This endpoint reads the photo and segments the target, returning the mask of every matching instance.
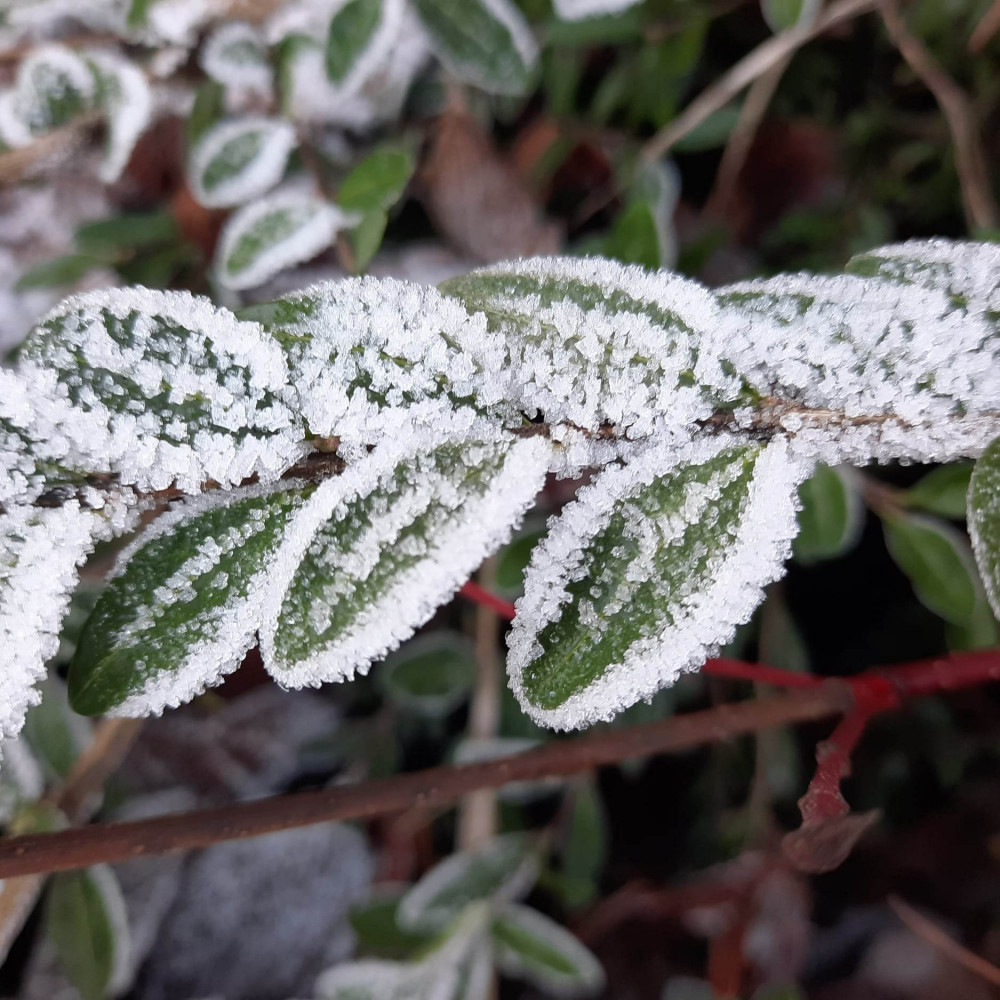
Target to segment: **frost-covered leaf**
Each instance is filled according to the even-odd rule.
[[[965,536],[951,525],[931,517],[899,511],[881,511],[887,547],[894,560],[910,580],[920,601],[933,612],[948,621],[958,625],[965,625],[972,621],[984,597],[972,554]]]
[[[202,68],[209,77],[225,87],[267,95],[272,89],[272,70],[265,40],[257,28],[247,22],[237,21],[227,21],[214,29],[203,44],[199,59]]]
[[[973,466],[972,462],[955,462],[940,467],[926,474],[914,485],[905,491],[903,499],[907,506],[945,517],[958,520],[966,517],[968,495]]]
[[[801,507],[798,516],[799,530],[794,542],[793,551],[797,561],[807,564],[837,557],[845,552],[857,541],[862,525],[863,505],[856,476],[851,469],[842,466],[833,468],[821,463],[816,468],[811,477],[799,487],[799,500]]]
[[[734,443],[723,438],[695,443],[685,456],[662,444],[648,449],[623,467],[610,467],[566,509],[534,551],[509,640],[508,670],[513,690],[526,711],[539,723],[566,730],[604,720],[675,681],[681,673],[697,667],[733,636],[736,626],[748,620],[763,597],[762,588],[780,576],[795,533],[795,491],[806,470],[791,456],[788,444],[778,438],[767,445]]]
[[[193,149],[210,128],[225,117],[225,89],[218,81],[208,80],[197,89],[191,111],[185,124],[185,138],[188,151]]]
[[[442,291],[461,300],[470,311],[485,311],[491,327],[508,347],[511,368],[510,391],[527,415],[541,414],[551,423],[569,423],[593,432],[608,424],[635,437],[650,433],[657,420],[666,421],[671,428],[687,427],[741,398],[742,383],[733,370],[724,373],[704,334],[718,323],[716,304],[708,291],[696,283],[663,271],[653,272],[600,259],[540,258],[492,266],[442,283]]]
[[[357,954],[390,959],[408,959],[426,950],[436,935],[408,931],[399,926],[397,916],[399,904],[409,886],[396,883],[382,883],[374,887],[369,898],[351,909],[350,918],[351,927],[357,939]]]
[[[3,762],[0,771],[0,823],[10,834],[12,821],[17,822],[25,809],[30,809],[41,798],[44,791],[44,775],[29,743],[22,738],[4,740],[0,747]],[[17,832],[28,832],[22,828]]]
[[[24,123],[32,136],[37,136],[67,123],[89,108],[95,96],[95,83],[86,62],[73,50],[61,45],[52,44],[38,47],[27,56],[18,68],[13,111]]]
[[[429,871],[404,897],[397,912],[401,927],[417,930],[440,930],[449,925],[471,904],[481,901],[508,902],[526,895],[534,884],[539,872],[538,856],[528,837],[522,833],[512,833],[495,837],[477,850],[454,854]]]
[[[117,880],[109,867],[101,865],[78,871],[60,873],[51,878],[46,907],[46,929],[65,973],[83,1000],[102,1000],[121,991],[130,965],[127,913]]]
[[[924,463],[977,455],[997,431],[994,415],[1000,408],[1000,338],[1000,247],[981,244],[920,241],[877,250],[851,262],[852,273],[840,276],[785,275],[719,290],[718,354],[736,368],[762,395],[791,404],[782,421],[800,445],[810,443],[827,464],[903,458]],[[809,409],[824,412],[818,423],[810,418]]]
[[[333,967],[321,976],[316,985],[316,995],[322,1000],[423,1000],[425,994],[418,992],[420,986],[414,982],[415,976],[413,969],[406,963],[374,959],[364,959],[345,963]]]
[[[307,486],[287,490],[252,488],[203,497],[180,505],[157,520],[120,558],[116,574],[108,583],[82,633],[69,673],[69,697],[74,710],[89,715],[114,711],[121,715],[146,715],[185,702],[236,668],[252,644],[265,608],[274,605],[278,583],[273,563],[296,529],[296,516],[316,488]]]
[[[105,153],[100,169],[100,179],[106,183],[112,183],[118,180],[128,163],[137,141],[150,122],[153,109],[152,94],[144,73],[132,62],[114,53],[93,52],[87,58],[96,80],[95,104],[103,111],[106,118]]]
[[[971,479],[968,496],[968,526],[974,554],[989,601],[995,615],[1000,619],[1000,437],[988,446],[976,464]]]
[[[506,904],[495,915],[492,926],[492,934],[498,966],[504,974],[530,982],[548,994],[563,997],[588,996],[600,991],[604,983],[604,972],[596,957],[575,937],[557,923],[535,910],[522,905]]]
[[[361,278],[318,285],[245,313],[261,321],[288,350],[289,384],[299,388],[299,412],[314,435],[339,437],[341,454],[350,460],[366,456],[370,447],[385,438],[409,434],[414,422],[438,425],[450,422],[457,405],[473,404],[480,410],[517,420],[516,411],[506,400],[508,379],[503,344],[487,331],[485,317],[472,317],[457,303],[447,299],[433,289],[387,279]]]
[[[48,509],[14,506],[0,515],[0,647],[4,652],[4,667],[0,684],[0,738],[6,739],[20,732],[29,706],[38,704],[40,696],[34,684],[43,677],[45,664],[58,650],[59,629],[77,579],[78,568],[91,550],[101,521],[97,513],[80,510],[78,502],[70,501],[61,507]]]
[[[349,93],[355,90],[372,75],[389,53],[398,33],[403,16],[404,0],[341,0],[331,18],[326,41],[325,59],[327,76],[339,88]]]
[[[388,656],[378,672],[379,680],[390,699],[400,707],[425,715],[435,717],[445,715],[465,700],[475,681],[476,671],[474,644],[461,634],[438,630],[412,640]]]
[[[481,562],[509,537],[544,482],[550,446],[538,439],[515,439],[485,425],[458,432],[427,428],[407,441],[403,431],[399,442],[385,442],[368,458],[326,485],[330,517],[315,534],[289,585],[276,620],[263,624],[260,635],[265,666],[280,683],[296,686],[346,679],[397,646],[450,598]]]
[[[539,740],[531,738],[513,737],[493,737],[491,738],[463,739],[456,746],[452,759],[455,764],[469,764],[500,759],[520,754],[539,746]],[[559,779],[544,779],[537,781],[523,781],[511,782],[496,791],[497,797],[503,802],[521,805],[550,795],[564,783]]]
[[[530,85],[538,55],[537,48],[531,32],[520,11],[510,0],[414,0],[414,5],[438,55],[458,77],[485,90],[502,94],[522,94]]]
[[[55,673],[50,673],[39,686],[41,697],[40,703],[32,707],[28,712],[22,739],[26,740],[51,779],[62,780],[68,776],[79,755],[91,740],[91,723],[71,710],[69,705],[65,682]]]
[[[107,261],[87,254],[67,254],[40,263],[26,270],[16,282],[13,290],[20,292],[40,288],[52,288],[75,285],[90,272],[96,269],[106,267]]]
[[[229,486],[255,474],[273,479],[304,452],[302,422],[287,401],[287,367],[282,350],[255,324],[237,321],[231,313],[186,293],[117,288],[68,298],[40,321],[23,344],[14,378],[24,394],[22,424],[37,442],[32,449],[46,459],[85,472],[113,472],[126,484],[156,490],[173,484],[194,492],[208,479]]]
[[[558,17],[566,21],[575,21],[590,18],[604,17],[620,13],[642,1],[640,0],[554,0],[553,6]]]
[[[234,289],[252,288],[263,283],[287,268],[310,259],[331,245],[338,231],[353,220],[325,200],[297,190],[288,190],[273,193],[242,207],[229,218],[222,232],[216,254],[215,269],[221,285]]]
[[[761,0],[761,9],[764,19],[771,31],[777,34],[793,28],[808,27],[815,19],[821,5],[821,0]]]
[[[189,156],[188,174],[194,196],[203,206],[215,208],[233,207],[259,197],[275,186],[284,173],[288,158],[296,144],[295,130],[288,120],[258,116],[224,120],[211,126],[201,135]]]

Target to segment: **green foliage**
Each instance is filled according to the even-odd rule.
[[[447,632],[435,631],[412,641],[388,657],[379,672],[380,681],[389,698],[401,708],[423,715],[438,717],[452,710],[466,698],[475,681],[476,667],[473,645],[464,637]]]
[[[966,515],[967,500],[973,467],[972,462],[956,462],[937,468],[923,476],[916,484],[905,491],[902,498],[906,505],[936,515],[952,519],[964,519]]]
[[[336,13],[330,21],[325,52],[327,74],[332,81],[340,84],[352,72],[371,44],[383,15],[383,0],[349,0]]]
[[[861,501],[856,481],[851,470],[842,467],[832,468],[820,463],[811,477],[799,487],[799,499],[801,506],[798,516],[799,532],[794,541],[794,553],[797,561],[807,564],[838,557],[851,547],[857,538],[861,520]]]

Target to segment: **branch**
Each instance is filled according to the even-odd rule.
[[[360,784],[240,803],[219,808],[126,823],[96,825],[54,833],[25,835],[0,842],[0,879],[27,874],[70,869],[173,851],[201,848],[223,841],[246,838],[317,823],[370,818],[420,806],[439,809],[478,789],[498,788],[515,781],[533,781],[566,776],[634,758],[681,751],[779,725],[817,720],[872,706],[871,699],[901,699],[979,686],[1000,679],[1000,650],[986,650],[874,669],[852,679],[828,679],[780,696],[725,705],[623,730],[606,729],[571,739],[556,740],[516,756],[469,765],[436,768]]]
[[[891,40],[914,72],[931,92],[946,120],[954,144],[956,165],[967,222],[971,230],[995,228],[1000,218],[992,190],[989,171],[980,138],[978,124],[968,96],[944,70],[924,44],[908,30],[894,0],[879,0],[879,9]]]

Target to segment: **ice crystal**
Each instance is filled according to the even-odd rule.
[[[238,21],[228,21],[216,27],[206,40],[201,50],[199,60],[203,69],[208,76],[227,87],[242,91],[266,95],[271,93],[273,83],[271,66],[263,37],[256,27],[246,22]]]
[[[112,183],[118,180],[127,165],[138,138],[149,124],[152,114],[152,95],[144,73],[130,61],[114,53],[96,52],[87,55],[98,82],[97,101],[107,117],[105,155],[100,168],[100,179],[106,183]]]
[[[339,230],[352,223],[353,218],[322,199],[296,189],[290,189],[273,193],[240,209],[231,216],[222,232],[216,254],[215,269],[221,284],[231,289],[243,289],[258,286],[287,268],[310,259],[329,246]]]
[[[482,421],[465,428],[459,419],[441,428],[401,428],[399,441],[385,441],[373,454],[338,478],[322,485],[306,516],[314,521],[313,532],[300,532],[307,544],[297,553],[287,550],[290,573],[278,566],[272,573],[289,581],[280,606],[266,617],[259,634],[265,667],[282,683],[301,687],[348,678],[399,645],[448,600],[476,567],[510,537],[543,484],[550,445],[540,438],[517,440]]]
[[[549,534],[534,548],[509,643],[508,669],[512,687],[525,710],[538,722],[556,728],[575,728],[603,720],[674,681],[683,671],[695,668],[732,636],[736,625],[746,622],[763,597],[762,587],[780,577],[795,533],[796,487],[808,473],[808,466],[794,458],[787,442],[779,438],[767,445],[747,445],[723,436],[694,442],[679,453],[674,447],[652,446],[624,466],[609,468],[551,523]]]
[[[282,351],[256,324],[237,321],[233,315],[187,293],[126,289],[89,293],[68,299],[42,319],[24,343],[17,371],[6,379],[17,383],[23,405],[14,412],[6,400],[0,404],[0,421],[6,415],[43,444],[33,449],[42,459],[85,472],[114,472],[128,485],[157,491],[175,483],[183,489],[196,492],[207,479],[231,486],[254,474],[273,479],[304,452],[305,430],[288,401],[287,368]]]
[[[28,708],[41,700],[35,685],[44,675],[45,662],[58,650],[60,626],[77,581],[78,569],[91,550],[96,536],[103,526],[99,514],[81,510],[78,501],[70,501],[60,508],[46,509],[12,506],[0,515],[0,644],[4,650],[5,664],[0,685],[0,740],[12,737],[21,730]]]
[[[259,116],[248,116],[222,121],[206,131],[190,154],[188,172],[193,192],[200,204],[214,208],[234,207],[263,195],[277,184],[284,173],[288,158],[296,143],[294,127],[288,120]]]

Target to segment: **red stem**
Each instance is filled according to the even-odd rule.
[[[516,611],[514,604],[494,594],[471,579],[463,585],[459,592],[462,596],[475,603],[480,604],[491,609],[503,618],[509,621],[515,617]]]

